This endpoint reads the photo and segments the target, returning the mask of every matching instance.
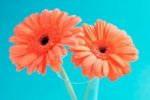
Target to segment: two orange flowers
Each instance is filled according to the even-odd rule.
[[[137,59],[138,57],[138,52],[133,43],[131,38],[127,35],[125,31],[119,29],[115,26],[104,21],[100,21],[98,20],[94,26],[89,25],[85,24],[81,27],[75,27],[76,24],[80,22],[80,18],[76,16],[68,16],[66,12],[61,12],[58,8],[53,11],[44,10],[41,14],[37,13],[33,14],[27,18],[14,29],[14,35],[10,39],[15,45],[10,48],[10,58],[15,65],[17,66],[17,70],[21,70],[26,67],[28,68],[28,73],[31,74],[36,70],[45,75],[46,70],[46,66],[50,66],[55,72],[60,72],[62,63],[62,56],[66,55],[66,50],[65,46],[70,46],[69,51],[73,52],[72,61],[77,66],[81,66],[82,68],[83,75],[87,75],[90,78],[97,77],[101,78],[107,76],[111,80],[115,80],[119,77],[130,72],[130,67],[129,63]]]

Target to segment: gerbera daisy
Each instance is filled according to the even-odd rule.
[[[73,53],[72,61],[74,62],[76,66],[77,66],[81,65],[82,69],[83,75],[87,75],[90,78],[95,77],[93,76],[102,78],[104,76],[109,76],[107,77],[111,80],[116,80],[117,78],[122,76],[130,72],[130,68],[129,63],[132,61],[136,60],[138,57],[138,52],[133,43],[131,39],[126,33],[125,31],[119,29],[115,26],[109,23],[107,23],[104,21],[102,21],[98,20],[95,26],[84,24],[82,28],[83,28],[83,32],[84,36],[82,36],[78,37],[78,39],[83,41],[78,44],[79,45],[70,48],[70,49]]]
[[[53,70],[57,72],[58,72],[62,69],[60,67],[62,63],[61,58],[64,55],[66,55],[66,51],[64,47],[64,44],[73,44],[74,39],[74,35],[80,31],[80,29],[74,27],[76,24],[80,22],[80,18],[75,16],[68,16],[66,12],[62,12],[58,9],[56,9],[53,11],[44,10],[41,14],[35,13],[28,17],[21,23],[15,27],[14,32],[14,36],[10,37],[10,41],[14,43],[15,45],[10,48],[10,58],[15,65],[16,63],[17,69],[17,70],[21,70],[26,67],[28,68],[28,73],[31,74],[34,70],[38,70],[40,73],[44,74],[46,71],[46,65],[50,65]]]

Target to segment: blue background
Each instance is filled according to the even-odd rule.
[[[9,51],[8,53],[9,48],[12,44],[8,42],[9,37],[13,35],[13,28],[26,17],[35,12],[40,12],[44,9],[48,9],[53,10],[54,8],[58,8],[64,11],[66,11],[70,14],[75,14],[82,17],[82,23],[85,22],[92,24],[94,24],[97,19],[102,19],[112,23],[116,25],[121,29],[125,29],[132,38],[140,53],[138,61],[131,64],[132,68],[132,73],[128,74],[114,82],[112,82],[105,78],[100,81],[99,96],[99,100],[150,100],[150,79],[149,75],[150,69],[150,55],[149,51],[150,35],[150,0],[0,0],[0,100],[61,100],[69,100],[70,98],[64,85],[63,81],[48,67],[46,76],[39,75],[37,72],[29,76],[25,68],[22,72],[16,72],[15,65],[13,65],[9,59]],[[67,72],[70,72],[70,76],[73,80],[82,82],[87,80],[87,78],[82,78],[80,71],[81,70],[76,68],[74,72],[74,67],[70,59],[71,55],[69,54],[64,60],[64,65],[66,69],[67,67]],[[82,84],[80,85],[74,84],[75,90],[77,93],[79,100],[82,100],[84,91],[87,84]]]

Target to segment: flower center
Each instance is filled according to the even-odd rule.
[[[40,41],[40,44],[44,46],[45,45],[49,42],[49,37],[48,36],[44,36]]]
[[[100,49],[99,47],[99,51],[102,53],[105,53],[107,51],[106,47],[102,47]]]

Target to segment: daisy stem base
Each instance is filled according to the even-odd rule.
[[[71,83],[66,72],[62,66],[62,69],[60,73],[62,77],[64,80],[64,82],[69,93],[72,99],[73,100],[77,100],[77,97],[75,93]]]
[[[98,100],[98,96],[99,90],[98,92],[99,88],[99,82],[100,80],[96,78],[94,79],[89,82],[85,92],[84,99],[85,100]]]

